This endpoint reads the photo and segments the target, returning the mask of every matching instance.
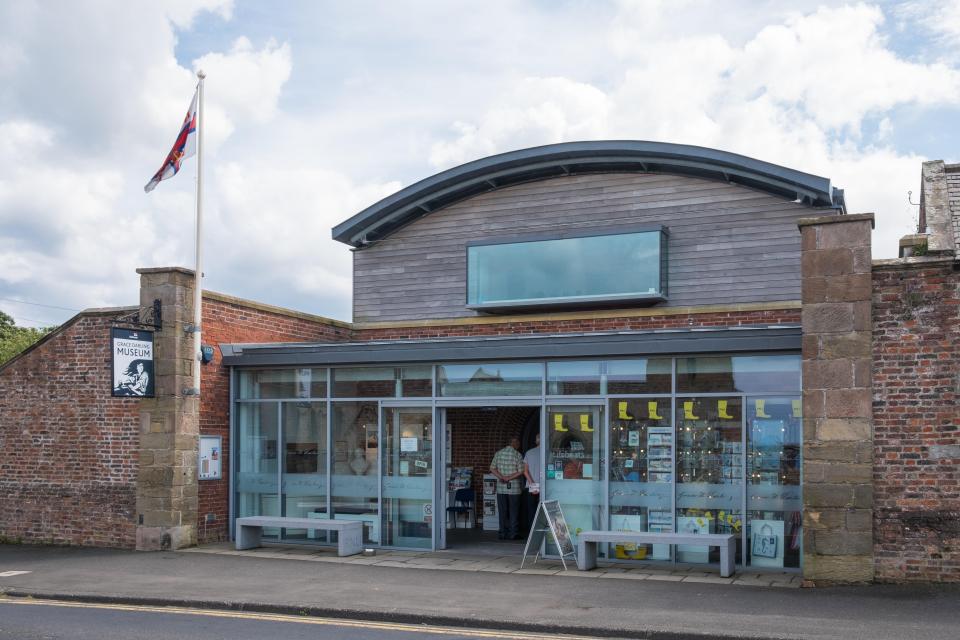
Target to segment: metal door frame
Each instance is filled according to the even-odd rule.
[[[386,438],[384,415],[387,409],[419,409],[431,414],[431,445],[433,449],[431,456],[432,469],[431,474],[433,480],[432,485],[431,501],[433,512],[429,551],[437,551],[437,545],[437,481],[437,414],[435,403],[429,398],[411,398],[407,399],[390,399],[378,401],[378,516],[380,524],[380,539],[379,546],[400,549],[424,550],[418,547],[406,547],[384,544],[385,529],[383,521],[383,483],[385,476],[383,470],[383,460]]]

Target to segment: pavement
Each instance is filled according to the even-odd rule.
[[[182,552],[282,559],[294,558],[307,562],[320,562],[429,570],[446,570],[558,576],[572,578],[590,577],[607,579],[694,582],[746,586],[766,586],[782,588],[800,588],[802,580],[798,571],[769,570],[763,571],[749,570],[727,578],[720,577],[718,567],[706,565],[687,565],[638,561],[613,563],[600,561],[597,568],[588,573],[575,571],[575,560],[567,558],[566,567],[558,560],[542,559],[534,563],[531,558],[521,566],[522,545],[516,545],[512,553],[505,555],[504,544],[487,545],[485,552],[465,552],[457,549],[441,551],[379,550],[376,556],[366,557],[359,555],[338,557],[335,548],[300,545],[275,545],[239,551],[230,543],[217,543],[183,550]]]
[[[108,549],[0,545],[0,593],[9,598],[25,597],[282,613],[401,623],[423,623],[469,628],[508,629],[552,635],[565,633],[592,636],[660,639],[703,638],[882,640],[960,638],[960,586],[898,585],[794,589],[675,580],[606,579],[594,572],[531,574],[427,568],[332,562],[308,562],[281,547],[268,547],[271,557],[198,552],[138,552]]]

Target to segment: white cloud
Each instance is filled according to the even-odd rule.
[[[851,212],[872,210],[877,216],[874,253],[886,257],[896,254],[898,237],[911,231],[912,216],[905,193],[917,183],[923,157],[882,146],[894,127],[888,116],[881,117],[875,142],[864,143],[861,129],[867,117],[884,115],[898,105],[960,105],[960,70],[939,63],[925,64],[897,57],[879,32],[885,18],[878,8],[862,5],[822,8],[808,14],[787,16],[781,24],[766,25],[739,47],[715,33],[676,38],[670,12],[686,9],[649,1],[639,6],[627,2],[611,26],[613,53],[624,58],[623,76],[606,90],[567,78],[525,78],[496,98],[475,123],[457,122],[458,136],[434,143],[430,162],[439,167],[514,148],[586,138],[590,136],[657,140],[692,144],[728,150],[831,178],[836,186],[844,187]],[[555,87],[576,87],[576,91],[549,91],[544,85]],[[547,116],[542,115],[544,103],[551,105]]]
[[[765,27],[745,48],[731,79],[742,87],[744,97],[763,90],[779,103],[802,109],[822,127],[836,129],[848,127],[855,133],[865,116],[904,103],[929,105],[960,102],[960,73],[941,64],[923,65],[900,59],[889,49],[879,32],[885,18],[879,8],[860,4],[837,8],[822,8],[812,14],[791,19],[786,24]]]
[[[918,27],[923,30],[924,34],[930,36],[931,44],[940,49],[940,54],[933,57],[952,58],[960,49],[960,0],[917,0],[919,1],[903,2],[894,6],[894,15],[902,21],[901,29],[906,30]]]
[[[136,299],[136,267],[192,263],[193,161],[187,161],[182,173],[147,197],[141,188],[160,164],[175,137],[196,81],[192,71],[178,64],[173,54],[177,39],[172,25],[188,26],[199,12],[209,10],[229,19],[233,2],[205,2],[156,5],[124,3],[99,12],[86,5],[38,5],[0,9],[13,23],[0,20],[0,38],[6,51],[23,52],[10,64],[0,65],[9,83],[0,100],[0,162],[6,169],[0,176],[0,288],[9,297],[79,308],[130,303]],[[199,61],[208,64],[217,96],[209,101],[208,141],[211,160],[237,124],[266,123],[274,116],[281,88],[290,76],[290,46],[270,41],[259,48],[242,38],[224,53],[212,52]],[[30,318],[57,316],[57,311],[27,308]]]
[[[721,12],[708,0],[643,0],[606,3],[503,3],[496,11],[438,0],[416,7],[334,3],[321,9],[309,2],[271,8],[269,21],[230,0],[119,3],[95,0],[85,3],[0,2],[0,249],[0,295],[75,308],[134,302],[137,286],[135,267],[193,263],[194,161],[147,196],[141,190],[170,147],[196,84],[196,69],[207,71],[206,285],[211,289],[338,317],[349,318],[350,252],[330,238],[330,227],[400,187],[446,167],[510,149],[575,139],[650,139],[717,147],[829,177],[846,192],[851,211],[875,210],[878,217],[875,252],[889,257],[915,216],[905,191],[916,188],[926,146],[904,147],[897,109],[906,106],[920,119],[927,109],[960,107],[960,74],[955,56],[958,3],[909,3],[892,8],[814,0],[779,3],[730,2]],[[918,28],[944,55],[910,56],[902,50]],[[19,306],[17,315],[46,321],[62,320],[66,313]]]
[[[210,12],[218,15],[224,20],[230,20],[233,14],[234,6],[234,0],[165,0],[162,4],[167,16],[173,24],[182,29],[187,29],[191,27],[196,16],[202,12]]]
[[[434,143],[430,153],[430,164],[438,168],[445,168],[500,151],[507,145],[511,147],[524,147],[562,139],[592,139],[606,136],[610,105],[608,97],[601,91],[587,84],[556,78],[527,78],[519,81],[509,95],[500,100],[485,114],[478,125],[471,125],[461,122],[454,123],[457,139]]]
[[[243,161],[229,162],[215,170],[215,184],[218,197],[209,218],[211,228],[230,231],[209,236],[207,244],[211,253],[218,256],[220,274],[210,278],[209,288],[217,289],[242,280],[249,291],[271,299],[276,303],[304,309],[303,299],[309,299],[311,304],[321,303],[333,315],[348,319],[351,290],[351,274],[344,247],[331,238],[330,227],[369,204],[400,189],[399,182],[359,185],[340,173],[295,160],[275,165],[251,157]]]
[[[268,122],[276,113],[281,90],[290,77],[292,66],[290,46],[286,43],[280,44],[273,40],[268,41],[261,50],[256,50],[248,38],[242,37],[236,40],[227,53],[209,53],[192,62],[194,69],[204,71],[207,76],[205,83],[207,126],[206,132],[214,146],[232,133],[239,124]]]

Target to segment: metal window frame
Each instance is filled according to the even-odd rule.
[[[465,242],[465,275],[464,304],[467,309],[482,311],[512,310],[538,308],[565,307],[604,304],[644,303],[651,304],[667,300],[666,281],[666,264],[662,257],[668,244],[669,228],[660,224],[641,224],[607,227],[593,227],[559,230],[547,232],[523,233],[518,235],[494,237]],[[657,255],[655,262],[658,289],[655,293],[641,292],[541,298],[527,298],[514,301],[506,300],[487,303],[471,303],[470,298],[470,250],[477,247],[497,246],[599,237],[635,235],[658,232]]]

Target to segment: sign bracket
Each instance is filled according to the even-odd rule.
[[[155,299],[150,307],[141,308],[129,314],[120,317],[116,319],[117,323],[137,326],[154,329],[158,331],[162,331],[162,307],[160,299]]]

